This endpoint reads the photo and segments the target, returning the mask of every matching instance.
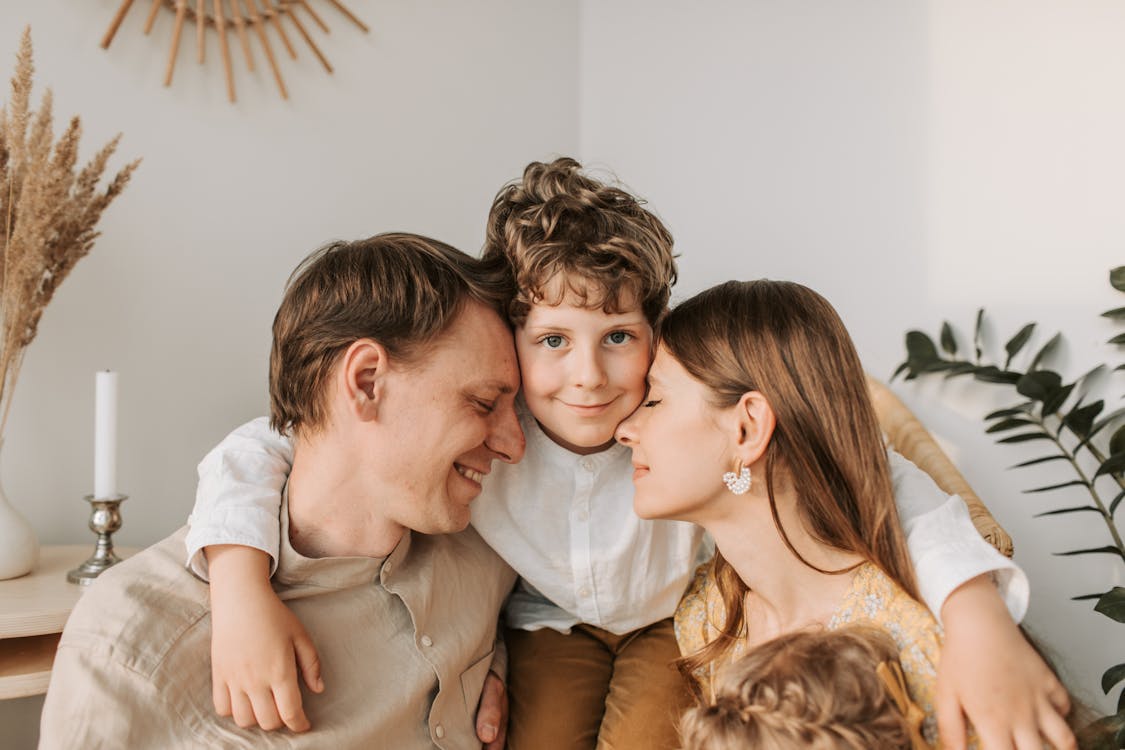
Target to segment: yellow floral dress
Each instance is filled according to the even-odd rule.
[[[926,713],[922,728],[923,737],[935,748],[939,748],[934,702],[936,676],[943,636],[941,628],[927,608],[913,599],[875,565],[866,563],[856,569],[851,586],[826,625],[830,631],[853,623],[878,627],[887,632],[898,647],[910,698]],[[725,613],[715,581],[708,575],[709,565],[702,565],[675,613],[675,631],[681,654],[694,654],[717,637],[725,620]],[[736,642],[730,657],[736,659],[747,651],[745,641]],[[709,680],[714,681],[717,664],[709,665]],[[973,737],[969,747],[977,746]]]

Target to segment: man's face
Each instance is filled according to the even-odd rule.
[[[442,337],[410,367],[390,367],[379,402],[377,421],[385,427],[381,438],[370,445],[384,491],[389,491],[386,519],[421,533],[448,533],[463,530],[470,520],[469,503],[481,493],[481,482],[496,458],[515,464],[523,455],[525,441],[514,410],[514,398],[519,386],[519,374],[510,330],[497,314],[479,303],[469,301]]]

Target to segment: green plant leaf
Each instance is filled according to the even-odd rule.
[[[905,342],[909,361],[920,363],[932,362],[940,359],[935,345],[931,338],[921,331],[912,330],[907,332]]]
[[[1010,417],[1015,415],[1028,413],[1035,404],[1032,402],[1025,402],[1025,403],[1012,407],[995,411],[985,416],[984,419],[987,421],[1003,417]]]
[[[950,324],[947,321],[942,324],[940,335],[940,341],[942,349],[952,356],[955,356],[957,352],[957,343]]]
[[[984,382],[1014,385],[1022,378],[1021,373],[1009,371],[1003,371],[999,368],[995,366],[990,365],[988,366],[978,366],[974,374],[976,379]]]
[[[1107,341],[1107,343],[1112,344],[1120,344],[1125,343],[1125,333],[1121,333],[1114,336]]]
[[[977,314],[974,329],[973,339],[975,354],[975,361],[979,363],[982,355],[982,331],[985,312],[984,308],[979,308]]]
[[[1057,556],[1073,556],[1091,554],[1112,554],[1120,556],[1125,561],[1125,557],[1117,547],[1112,545],[1094,548],[1089,548],[1058,553],[1052,553]]]
[[[1054,351],[1057,347],[1061,340],[1061,333],[1057,333],[1041,347],[1032,360],[1027,371],[1032,371],[1036,370],[1045,357]]]
[[[1123,498],[1125,498],[1125,490],[1123,490],[1115,496],[1109,507],[1108,511],[1112,519],[1115,514],[1117,507],[1121,503]]]
[[[1118,319],[1125,318],[1125,307],[1119,307],[1106,311],[1101,314],[1102,317],[1113,319]]]
[[[1005,350],[1007,354],[1007,358],[1003,369],[1007,370],[1012,360],[1022,349],[1030,338],[1036,326],[1036,323],[1029,323],[1022,327],[1005,345]]]
[[[1110,454],[1125,453],[1125,425],[1123,425],[1115,430],[1110,439],[1108,446]]]
[[[1075,454],[1084,447],[1098,434],[1107,426],[1120,417],[1125,414],[1125,408],[1120,408],[1102,417],[1095,422],[1090,433],[1077,444],[1074,449]],[[1110,454],[1121,451],[1114,451],[1111,447]]]
[[[1104,595],[1104,591],[1100,593],[1098,593],[1076,596],[1069,598],[1073,601],[1077,601],[1094,600],[1100,599]]]
[[[1011,469],[1022,468],[1052,461],[1069,459],[1067,455],[1060,454],[1037,458],[1019,463],[1007,468]]]
[[[1036,488],[1022,491],[1025,494],[1034,494],[1056,490],[1074,486],[1088,486],[1087,482],[1080,479],[1076,479],[1061,483]]]
[[[961,375],[975,373],[978,369],[979,366],[966,362],[955,362],[948,370],[946,377],[953,377]]]
[[[992,425],[986,429],[986,433],[994,433],[1001,432],[1023,426],[1035,424],[1032,420],[1017,418],[1008,418],[1000,421]]]
[[[1045,401],[1042,410],[1042,416],[1046,417],[1058,411],[1065,403],[1075,388],[1075,384],[1071,383],[1062,387],[1052,395],[1049,399]]]
[[[1048,370],[1039,370],[1028,373],[1019,378],[1017,384],[1017,391],[1027,398],[1042,402],[1049,400],[1062,388],[1062,378],[1058,373]]]
[[[1122,663],[1108,669],[1103,675],[1101,681],[1101,685],[1104,693],[1108,694],[1112,688],[1125,679],[1125,663]]]
[[[1104,408],[1104,400],[1099,400],[1085,406],[1073,408],[1063,419],[1063,423],[1074,433],[1081,438],[1087,435],[1092,428],[1094,421]]]
[[[890,378],[891,383],[903,372],[907,370],[911,366],[908,360],[901,363],[894,371]]]
[[[1125,588],[1116,585],[1114,588],[1102,595],[1094,609],[1098,612],[1118,622],[1125,623]]]
[[[1031,433],[1023,433],[998,440],[997,443],[1005,444],[1008,443],[1020,443],[1038,440],[1051,440],[1051,435],[1041,432],[1033,432]]]
[[[1125,453],[1117,453],[1111,455],[1100,465],[1095,474],[1095,478],[1105,474],[1114,474],[1121,473],[1125,468]]]
[[[1125,292],[1125,266],[1120,266],[1110,270],[1109,276],[1110,284],[1119,291]]]
[[[1032,517],[1041,517],[1066,514],[1084,511],[1092,511],[1100,513],[1100,509],[1094,506],[1075,506],[1036,514]]]

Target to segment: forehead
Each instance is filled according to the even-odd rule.
[[[658,347],[649,371],[648,380],[653,387],[664,387],[670,385],[675,385],[681,387],[687,382],[697,382],[663,345]]]
[[[423,357],[423,366],[442,369],[448,378],[461,384],[477,384],[495,386],[497,390],[514,391],[519,387],[519,377],[511,331],[496,312],[477,302],[467,302],[448,329],[434,344],[428,355]]]

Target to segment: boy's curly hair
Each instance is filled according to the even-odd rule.
[[[600,308],[611,314],[637,303],[651,325],[655,325],[666,308],[677,274],[671,233],[655,215],[643,207],[643,202],[621,188],[602,183],[582,173],[578,161],[564,156],[549,163],[533,162],[525,168],[522,178],[502,188],[495,198],[489,216],[483,260],[508,264],[517,290],[508,310],[511,322],[522,325],[532,303],[558,304],[571,294],[584,306]]]
[[[760,646],[726,668],[718,677],[712,704],[691,709],[682,718],[681,729],[685,750],[734,750],[745,748],[768,750],[911,750],[912,740],[908,722],[875,670],[881,662],[898,664],[898,650],[885,632],[871,627],[854,626],[834,631],[805,631],[783,636]]]

